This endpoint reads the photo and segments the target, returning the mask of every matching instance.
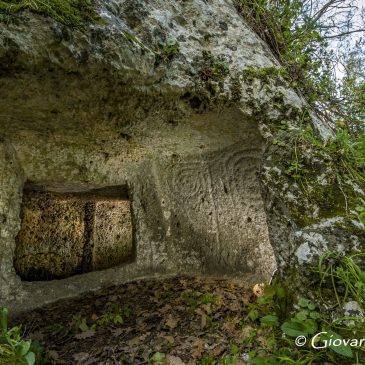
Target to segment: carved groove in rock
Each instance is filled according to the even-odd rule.
[[[168,179],[167,183],[169,195],[173,198],[172,214],[178,222],[178,226],[171,225],[171,235],[179,237],[183,231],[188,237],[181,237],[180,245],[185,248],[187,252],[194,252],[203,262],[203,267],[206,272],[215,273],[258,272],[269,278],[276,266],[275,259],[268,235],[266,217],[258,179],[256,173],[260,165],[261,147],[261,141],[259,137],[247,133],[249,138],[222,150],[197,157],[192,157],[187,160],[165,166]]]

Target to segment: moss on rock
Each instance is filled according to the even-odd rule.
[[[4,18],[21,11],[27,9],[40,14],[48,16],[61,23],[72,27],[78,29],[82,30],[86,29],[87,25],[91,23],[100,22],[101,20],[96,10],[97,4],[92,0],[51,0],[47,1],[41,0],[35,0],[31,1],[27,0],[0,0],[0,15]]]

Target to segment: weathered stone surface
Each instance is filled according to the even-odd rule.
[[[97,270],[104,269],[119,265],[132,260],[134,255],[133,234],[133,230],[130,201],[125,200],[119,201],[101,201],[95,203],[95,211],[92,238],[92,255],[91,270]]]
[[[51,194],[34,192],[25,192],[23,199],[23,204],[21,217],[22,221],[22,227],[17,237],[14,265],[18,274],[25,280],[43,280],[66,277],[82,271],[83,250],[85,243],[85,202],[72,196],[60,196]]]
[[[20,286],[20,279],[15,273],[13,266],[14,249],[15,238],[20,228],[20,222],[19,215],[22,196],[23,174],[14,150],[10,144],[0,137],[0,229],[0,285],[1,291],[0,297],[2,301],[12,299],[14,290]]]
[[[337,247],[341,238],[336,237],[336,229],[345,230],[327,219],[300,225],[300,214],[295,214],[302,201],[294,198],[305,196],[296,183],[283,173],[286,153],[279,153],[275,142],[280,121],[286,120],[289,130],[298,128],[304,104],[300,97],[282,84],[267,85],[257,78],[248,79],[242,71],[248,67],[261,68],[278,64],[266,46],[247,26],[230,0],[197,0],[176,2],[171,0],[131,1],[112,0],[100,3],[100,13],[107,24],[93,25],[84,33],[70,29],[40,15],[23,12],[7,23],[0,23],[0,99],[0,128],[6,153],[0,155],[1,186],[0,206],[6,219],[2,225],[0,249],[1,257],[0,278],[4,278],[0,293],[0,305],[11,305],[14,310],[23,310],[86,291],[144,276],[192,273],[235,276],[256,281],[268,280],[277,263],[281,267],[302,264],[311,257],[306,245],[314,252],[316,246]],[[21,193],[25,179],[39,185],[66,186],[84,186],[86,190],[118,185],[129,185],[135,245],[133,262],[99,272],[92,272],[57,281],[34,283],[20,282],[13,268],[15,241],[20,225]],[[175,38],[181,51],[165,63],[155,55],[160,41]],[[351,240],[363,248],[364,227],[360,223],[356,232],[349,228],[346,238],[346,251]],[[224,62],[227,73],[216,79],[211,68],[217,61]],[[314,117],[310,123],[324,135],[328,132]],[[117,240],[117,227],[112,227],[106,242]],[[289,140],[284,150],[290,155],[293,146]],[[144,46],[133,40],[127,34],[135,35]],[[308,203],[308,211],[316,209]]]
[[[53,193],[41,191],[30,191],[24,191],[21,214],[22,225],[16,239],[16,246],[14,258],[14,266],[18,275],[24,280],[31,281],[59,279],[86,272],[114,267],[129,261],[133,258],[133,233],[130,200],[117,200],[85,193],[67,194]]]

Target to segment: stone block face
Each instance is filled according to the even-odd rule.
[[[21,216],[22,224],[16,240],[14,266],[19,276],[24,280],[29,281],[48,280],[68,277],[76,274],[113,267],[129,261],[133,258],[133,236],[131,212],[131,205],[129,200],[120,200],[80,194],[63,194],[35,191],[25,191],[22,206]]]
[[[43,280],[66,277],[81,272],[83,253],[85,242],[85,202],[71,196],[62,196],[40,192],[25,192],[21,216],[22,220],[22,226],[17,238],[14,265],[19,275],[28,280]]]
[[[131,260],[133,257],[133,240],[131,208],[130,200],[121,200],[119,201],[100,201],[95,203],[95,209],[93,233],[93,248],[91,268],[94,270],[107,269],[105,268],[116,266],[121,263]]]

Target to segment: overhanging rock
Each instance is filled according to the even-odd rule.
[[[304,104],[292,90],[280,84],[269,87],[258,80],[245,77],[242,70],[278,66],[267,46],[247,26],[230,0],[156,1],[115,1],[100,2],[100,13],[106,24],[92,24],[86,32],[73,30],[41,15],[24,11],[1,24],[0,41],[0,129],[1,133],[0,156],[0,305],[7,305],[15,311],[27,310],[58,299],[74,296],[86,291],[143,277],[183,274],[223,275],[241,277],[248,281],[268,281],[277,265],[283,267],[296,258],[295,252],[309,234],[292,219],[289,204],[290,183],[278,185],[282,172],[273,150],[274,133],[269,124],[285,118],[295,127]],[[179,51],[168,60],[156,56],[160,42],[170,38],[179,43]],[[104,195],[114,187],[126,187],[128,200],[112,197]],[[324,232],[322,238],[326,241],[326,232],[319,226],[316,232]],[[133,229],[125,231],[129,221]]]
[[[35,146],[31,130],[27,131],[29,137],[18,143],[16,138],[8,137],[14,146],[10,150],[13,166],[9,172],[15,181],[2,199],[10,201],[13,218],[2,225],[13,233],[3,238],[1,249],[7,259],[1,267],[11,280],[5,280],[2,285],[3,303],[22,309],[29,308],[29,297],[35,306],[64,297],[73,296],[85,291],[145,276],[184,274],[195,274],[241,276],[254,276],[256,280],[268,280],[275,268],[275,257],[270,244],[263,202],[256,174],[262,154],[263,142],[255,124],[249,121],[237,110],[226,110],[223,116],[213,113],[208,116],[198,116],[184,122],[170,148],[167,143],[161,155],[150,154],[135,161],[125,162],[128,158],[121,148],[109,161],[97,145],[87,144],[87,150],[80,148],[76,155],[65,142],[61,148],[42,138]],[[131,218],[126,217],[125,207],[115,207],[120,200],[115,197],[95,196],[92,191],[107,191],[110,186],[128,186]],[[72,177],[75,156],[91,161],[101,159],[102,163],[94,163],[89,171],[86,167],[83,172],[87,178],[83,181],[76,175]],[[131,243],[125,259],[117,250],[124,252],[126,245],[120,240],[128,218],[133,226],[133,237],[124,231]],[[196,145],[185,153],[183,144],[177,138],[195,138]],[[87,210],[91,205],[93,213],[92,222],[87,216]],[[209,144],[211,137],[214,142],[205,152],[201,146]],[[71,165],[71,170],[59,169],[61,159],[63,166]],[[91,233],[93,243],[92,250],[87,251]],[[225,134],[222,139],[220,123],[224,124]],[[50,143],[47,153],[42,149]],[[26,161],[28,154],[32,155],[31,161]],[[92,226],[92,232],[88,233],[88,225]]]

